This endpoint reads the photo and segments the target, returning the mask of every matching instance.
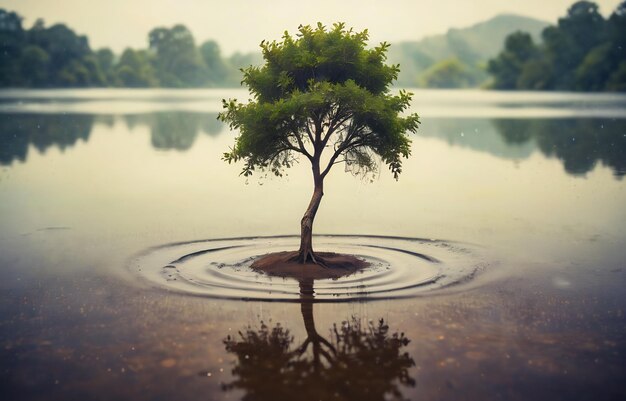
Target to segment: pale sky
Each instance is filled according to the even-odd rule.
[[[24,18],[23,25],[29,29],[37,18],[43,18],[48,26],[58,22],[65,23],[77,32],[89,36],[91,48],[109,47],[118,52],[129,46],[135,48],[147,48],[147,34],[153,28],[159,26],[169,27],[178,23],[186,25],[193,33],[197,43],[211,38],[220,44],[223,54],[229,55],[236,51],[256,51],[261,40],[279,40],[285,30],[296,32],[298,24],[315,24],[319,21],[327,25],[340,20],[358,30],[369,29],[372,43],[417,40],[429,35],[443,33],[452,27],[461,28],[483,21],[501,13],[513,13],[537,18],[552,22],[564,15],[573,0],[360,0],[333,1],[329,0],[150,0],[0,0],[0,8],[15,11]],[[603,15],[608,16],[622,0],[596,0]]]

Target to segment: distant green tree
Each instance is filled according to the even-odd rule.
[[[462,88],[475,86],[482,78],[479,74],[473,72],[471,68],[457,59],[455,58],[441,61],[427,69],[421,76],[421,86],[433,88]]]
[[[93,77],[90,70],[85,66],[84,58],[91,54],[87,38],[83,36],[76,35],[74,31],[62,24],[57,24],[45,29],[43,21],[39,20],[35,25],[28,33],[28,38],[29,42],[45,50],[49,57],[49,69],[48,73],[50,86],[86,86],[93,83],[98,84],[98,80]]]
[[[622,1],[610,17],[608,23],[608,32],[610,46],[610,50],[607,56],[608,61],[613,68],[607,79],[605,89],[613,91],[626,91],[626,1]]]
[[[155,62],[157,76],[163,86],[176,87],[201,86],[206,82],[206,69],[199,54],[192,33],[183,25],[176,25],[171,28],[156,28],[149,32],[149,47],[156,53]]]
[[[609,78],[614,68],[609,61],[613,47],[612,43],[606,42],[592,49],[585,57],[575,71],[575,88],[581,90],[601,91],[605,88],[607,79]]]
[[[615,91],[626,92],[626,61],[622,61],[624,62],[620,63],[615,71],[614,70],[606,83],[606,89],[610,91]]]
[[[138,51],[128,48],[123,52],[119,62],[115,69],[115,74],[118,85],[128,87],[150,87],[157,86],[158,82],[148,53],[142,50]]]
[[[25,33],[22,27],[21,17],[15,13],[0,9],[0,86],[17,86],[20,81],[20,65],[19,60],[22,50],[22,48],[25,44]]]
[[[238,103],[233,99],[224,102],[224,110],[219,117],[239,132],[233,148],[223,156],[229,162],[244,161],[243,175],[248,176],[257,170],[268,170],[278,176],[297,161],[297,157],[304,157],[311,163],[314,185],[313,197],[301,221],[301,241],[297,259],[301,262],[323,263],[314,253],[312,245],[313,222],[322,198],[324,180],[334,164],[343,163],[347,169],[359,175],[375,171],[379,160],[388,165],[395,178],[401,173],[402,159],[410,155],[410,141],[406,133],[416,131],[419,123],[417,114],[399,115],[409,107],[411,95],[403,91],[396,95],[391,94],[389,88],[398,75],[399,67],[385,65],[388,44],[384,43],[372,49],[366,49],[368,33],[346,30],[344,24],[337,23],[329,31],[319,23],[316,29],[309,26],[300,26],[297,39],[285,32],[281,42],[261,42],[265,64],[260,67],[249,67],[244,72],[243,82],[248,86],[254,98],[247,104]],[[331,153],[323,154],[328,147]]]
[[[567,89],[574,88],[576,84],[576,68],[581,64],[587,53],[600,44],[606,39],[606,27],[605,20],[599,12],[597,4],[589,1],[578,1],[569,8],[565,17],[559,19],[557,26],[546,28],[543,33],[543,38],[547,55],[553,64],[552,75],[555,89]]]
[[[24,47],[19,58],[20,64],[20,70],[22,78],[22,82],[25,86],[36,87],[45,86],[48,80],[48,70],[50,58],[46,51],[35,45],[31,45]]]
[[[488,70],[494,77],[493,87],[500,89],[516,89],[518,84],[518,79],[523,69],[525,63],[533,59],[537,54],[537,49],[533,42],[532,37],[527,33],[518,31],[508,36],[505,40],[504,50],[494,59],[490,60],[488,64]]]
[[[228,69],[221,56],[219,45],[214,41],[206,41],[200,46],[199,50],[207,70],[207,79],[209,84],[213,86],[223,84],[227,78],[228,74]]]
[[[99,68],[103,75],[105,82],[109,85],[113,85],[115,82],[115,74],[114,70],[115,56],[112,50],[108,48],[101,48],[95,52],[95,55]]]
[[[516,89],[539,90],[549,89],[552,82],[552,64],[546,59],[542,57],[538,57],[529,60],[524,63],[516,82]]]

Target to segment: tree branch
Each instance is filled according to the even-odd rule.
[[[331,168],[335,163],[337,158],[343,153],[351,148],[363,145],[367,137],[361,137],[353,142],[351,142],[356,132],[360,131],[365,127],[359,127],[358,129],[353,131],[349,135],[337,149],[331,158],[328,164],[321,174],[322,179],[327,175]]]
[[[336,130],[338,128],[345,123],[351,118],[352,118],[352,115],[349,115],[339,121],[332,123],[329,127],[327,133],[322,142],[323,147],[325,147],[327,143],[331,136]]]
[[[301,153],[305,155],[311,162],[313,158],[311,154],[307,151],[303,142],[299,135],[296,133],[294,133],[294,135],[298,143],[300,150],[301,148]]]
[[[311,128],[309,124],[308,120],[307,118],[307,122],[305,125],[306,131],[308,136],[310,140],[312,145],[314,146],[315,142],[314,143],[314,138],[312,133]]]

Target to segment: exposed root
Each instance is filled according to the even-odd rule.
[[[329,268],[329,267],[323,258],[315,254],[312,250],[309,250],[304,252],[300,252],[297,257],[294,261],[296,261],[301,264],[312,263],[324,268]]]

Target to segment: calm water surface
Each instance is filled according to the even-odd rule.
[[[245,265],[257,254],[295,246],[300,220],[313,185],[306,164],[294,167],[285,179],[238,177],[241,166],[224,164],[219,158],[236,136],[215,119],[223,97],[248,98],[245,91],[213,90],[0,91],[0,389],[3,400],[71,399],[226,400],[277,400],[297,398],[305,400],[460,399],[623,399],[626,395],[626,177],[626,96],[616,95],[501,93],[470,91],[415,91],[414,107],[423,121],[398,183],[384,169],[372,179],[354,178],[337,166],[327,179],[325,195],[315,225],[318,249],[343,250],[380,260],[376,269],[344,280],[300,283],[251,274]]]

